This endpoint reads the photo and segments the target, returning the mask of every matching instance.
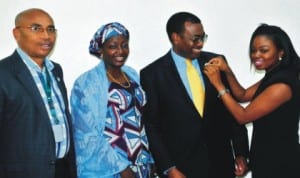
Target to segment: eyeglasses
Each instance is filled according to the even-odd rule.
[[[208,36],[205,32],[202,36],[196,36],[190,39],[193,43],[202,42],[203,42],[203,43],[207,41]]]
[[[25,27],[21,26],[17,26],[14,28],[26,28],[31,30],[32,32],[37,33],[42,33],[46,30],[47,33],[50,34],[55,34],[57,30],[54,26],[50,26],[46,28],[44,28],[40,25],[35,24],[30,26]]]

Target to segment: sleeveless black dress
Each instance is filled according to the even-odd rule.
[[[276,83],[284,83],[290,86],[292,90],[292,98],[269,114],[253,122],[253,133],[250,154],[250,164],[252,171],[253,178],[300,178],[300,151],[298,131],[299,124],[300,104],[300,85],[299,76],[295,70],[291,69],[284,69],[278,67],[267,73],[262,80],[261,84],[256,92],[255,97],[265,90],[269,86]]]

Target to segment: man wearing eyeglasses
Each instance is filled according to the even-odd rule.
[[[143,88],[146,92],[147,100],[142,119],[144,120],[149,141],[150,149],[154,157],[156,165],[161,177],[176,178],[233,178],[237,175],[243,175],[247,170],[248,145],[247,131],[245,127],[237,124],[218,98],[218,93],[210,83],[206,76],[202,72],[205,63],[214,57],[218,56],[218,54],[202,51],[202,48],[207,38],[207,35],[199,18],[192,14],[187,12],[180,12],[171,16],[167,23],[167,33],[172,46],[169,52],[141,70],[141,83]],[[222,79],[226,82],[226,77]]]
[[[75,158],[72,134],[66,89],[63,79],[63,73],[60,65],[52,61],[47,57],[54,47],[56,38],[56,31],[53,20],[48,13],[40,9],[29,9],[19,13],[15,19],[15,27],[12,31],[18,46],[12,55],[5,58],[0,61],[0,165],[0,178],[76,178],[76,173]]]

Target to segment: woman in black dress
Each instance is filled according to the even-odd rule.
[[[298,131],[300,110],[299,108],[300,104],[299,57],[296,52],[288,35],[280,27],[262,24],[254,32],[250,41],[250,49],[249,53],[252,63],[257,70],[265,70],[265,76],[258,82],[246,89],[241,86],[232,72],[230,68],[221,57],[213,59],[206,65],[205,73],[209,78],[211,82],[219,92],[219,96],[228,109],[239,123],[244,124],[249,122],[253,122],[253,133],[250,151],[250,164],[253,178],[300,178],[300,151]],[[229,93],[221,81],[219,75],[220,70],[225,71],[231,88],[232,93]],[[242,107],[238,102],[250,102],[246,107]]]

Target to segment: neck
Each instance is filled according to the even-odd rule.
[[[280,61],[277,61],[275,64],[265,71],[268,72],[269,72],[276,68],[276,67],[280,65]]]
[[[38,58],[32,58],[33,62],[34,61],[42,70],[44,66],[44,59]]]
[[[106,69],[107,73],[108,73],[113,76],[113,77],[118,78],[122,75],[122,72],[120,68],[118,69]]]
[[[108,70],[106,71],[107,75],[107,76],[110,81],[118,84],[125,88],[129,88],[130,86],[130,82],[129,80],[123,71],[119,70]]]

